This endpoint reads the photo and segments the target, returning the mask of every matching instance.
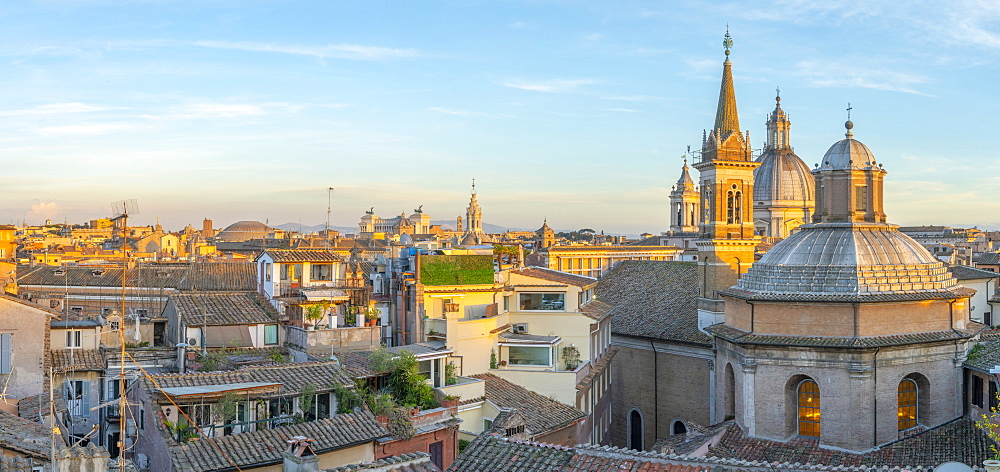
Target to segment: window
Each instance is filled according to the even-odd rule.
[[[897,400],[898,406],[897,410],[898,428],[900,431],[917,426],[917,383],[911,379],[903,379],[898,386],[897,393]]]
[[[66,333],[66,342],[65,346],[68,348],[80,348],[81,344],[82,332],[79,330],[67,330]]]
[[[997,408],[1000,404],[1000,399],[997,398],[997,387],[996,382],[991,379],[989,383],[989,404],[991,409]]]
[[[0,374],[10,374],[11,370],[12,334],[8,333],[0,334]]]
[[[867,211],[867,186],[855,186],[855,211]]]
[[[278,344],[278,325],[264,325],[264,345],[273,345]]]
[[[109,321],[109,329],[112,331],[118,331],[120,328],[120,321],[116,320],[112,320],[114,321]]]
[[[820,392],[818,386],[815,381],[808,379],[800,383],[798,389],[798,413],[799,435],[811,437],[820,437],[820,422],[821,418],[820,401]]]
[[[983,406],[983,379],[977,375],[973,374],[972,377],[972,396],[971,403],[977,407],[982,408]]]
[[[550,366],[553,364],[551,358],[551,346],[540,347],[518,346],[508,346],[508,361],[510,365],[521,365]]]
[[[263,262],[262,265],[262,271],[264,274],[265,281],[271,281],[272,279],[271,268],[271,263],[269,262]]]
[[[484,418],[483,421],[483,430],[485,431],[489,430],[492,426],[494,418]]]
[[[629,448],[635,450],[643,451],[643,428],[641,415],[638,410],[633,409],[630,413],[629,420]]]
[[[432,368],[432,364],[433,360],[426,360],[422,361],[418,361],[417,370],[417,375],[421,378],[425,380],[431,379]]]
[[[565,293],[519,293],[519,310],[537,310],[564,311]]]
[[[139,413],[139,429],[144,432],[145,426],[145,410],[140,408]]]
[[[90,417],[90,382],[81,380],[68,380],[66,383],[66,393],[65,397],[67,401],[67,406],[72,416],[85,417]]]
[[[311,279],[316,280],[331,280],[331,274],[332,264],[315,264],[311,266]]]

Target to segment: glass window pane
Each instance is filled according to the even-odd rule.
[[[806,380],[799,385],[798,392],[798,406],[799,434],[802,436],[815,437],[820,437],[820,393],[817,384],[811,380]]]
[[[546,366],[550,365],[550,347],[536,347],[508,346],[508,362],[512,365],[529,365]]]
[[[519,293],[519,310],[537,310],[564,311],[565,293]]]

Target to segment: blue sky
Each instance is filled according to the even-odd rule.
[[[1000,161],[994,157],[1000,120],[996,82],[1000,41],[1000,4],[990,1],[914,2],[700,2],[444,1],[432,2],[236,1],[7,1],[0,8],[0,161],[3,165],[0,222],[82,221],[110,214],[110,202],[134,197],[139,203],[138,224],[159,220],[173,231],[209,216],[221,227],[241,219],[318,224],[326,219],[327,187],[334,187],[332,224],[352,227],[369,206],[386,218],[422,205],[431,218],[451,220],[464,212],[471,179],[475,177],[486,223],[536,229],[545,217],[558,229],[594,228],[612,233],[660,232],[668,229],[667,197],[687,145],[699,147],[703,129],[713,124],[723,58],[722,39],[727,22],[735,43],[732,56],[741,122],[756,149],[763,145],[764,123],[779,85],[797,154],[811,167],[843,133],[847,102],[852,103],[855,138],[868,145],[887,170],[886,207],[891,223],[1000,226]]]

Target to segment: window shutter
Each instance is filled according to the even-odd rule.
[[[84,417],[89,417],[91,412],[90,411],[90,381],[79,381],[82,385],[81,408],[80,415]]]
[[[12,335],[8,333],[0,334],[0,374],[7,374],[11,373]]]

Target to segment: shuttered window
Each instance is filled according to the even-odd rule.
[[[0,374],[7,374],[11,373],[12,343],[12,335],[8,333],[0,334]]]

